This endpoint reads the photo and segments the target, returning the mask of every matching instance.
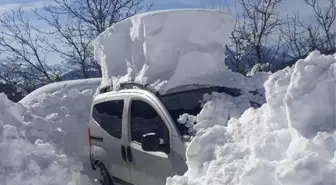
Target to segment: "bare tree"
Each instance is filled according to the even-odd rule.
[[[248,69],[257,64],[265,64],[263,66],[268,66],[262,69],[265,70],[271,70],[271,65],[282,48],[282,47],[278,33],[278,27],[282,24],[282,20],[279,17],[279,13],[278,8],[282,1],[283,0],[239,0],[239,6],[236,5],[237,16],[237,22],[231,38],[232,44],[227,46],[226,48],[230,56],[228,60],[232,63],[242,63],[242,60],[249,65]],[[242,66],[240,64],[236,64],[235,70],[242,73],[246,73],[246,66]],[[237,68],[241,66],[242,69]]]
[[[0,79],[5,82],[14,85],[24,92],[29,92],[42,85],[59,80],[59,71],[60,70],[47,63],[47,52],[42,48],[46,48],[43,44],[46,39],[32,27],[29,21],[24,19],[24,13],[21,9],[4,12],[0,17],[0,54],[1,52],[0,61]]]
[[[231,40],[231,44],[226,45],[227,57],[225,61],[228,66],[233,70],[236,72],[243,73],[241,74],[246,74],[246,67],[243,61],[243,57],[245,54],[245,52],[248,48],[248,44],[245,39],[244,33],[241,32],[241,30],[237,29],[237,26],[238,22],[236,22],[234,29],[231,33],[230,40]]]
[[[333,0],[328,0],[329,3],[324,5],[325,6],[320,6],[319,1],[315,0],[304,0],[306,3],[308,5],[313,9],[315,14],[315,18],[318,28],[320,28],[323,35],[321,39],[322,41],[319,46],[322,51],[320,52],[332,53],[336,52],[335,47],[335,42],[336,30],[335,26],[336,26],[335,22],[336,16],[336,10],[335,1]],[[305,26],[305,27],[309,34],[311,34],[311,25],[310,25]],[[319,47],[316,45],[314,45],[315,48]]]
[[[60,54],[64,60],[66,62],[76,67],[81,69],[82,77],[86,78],[90,77],[89,73],[92,68],[101,72],[100,66],[98,64],[93,58],[93,52],[92,41],[107,28],[119,21],[131,16],[144,9],[143,0],[65,0],[54,0],[52,4],[45,6],[43,15],[41,12],[35,11],[36,15],[47,22],[53,29],[48,33],[59,37],[60,43],[50,43],[51,50]],[[151,5],[146,8],[151,8]],[[46,11],[48,15],[45,14]]]
[[[291,18],[287,17],[286,23],[281,29],[281,33],[282,37],[285,41],[285,46],[288,50],[287,55],[288,59],[287,64],[282,67],[284,67],[287,65],[292,65],[300,58],[306,57],[309,53],[314,50],[318,50],[326,54],[332,54],[336,52],[335,40],[336,38],[336,25],[335,16],[336,12],[334,0],[328,0],[329,3],[322,6],[320,6],[319,1],[315,0],[304,0],[312,9],[314,13],[312,21],[304,21],[300,18],[299,14],[294,14]]]
[[[265,47],[269,41],[269,36],[275,33],[275,28],[281,24],[281,20],[278,13],[277,9],[282,0],[240,0],[243,10],[242,16],[243,20],[243,24],[239,25],[239,29],[244,33],[245,38],[248,42],[253,51],[250,51],[251,59],[249,60],[254,60],[253,64],[258,63],[265,63],[265,56],[271,51],[265,51]],[[251,58],[255,54],[256,59]]]
[[[222,11],[231,12],[230,4],[230,0],[205,0],[205,2],[202,1],[204,0],[200,0],[203,2],[201,3],[203,8],[205,8],[209,7],[216,10]]]
[[[285,42],[284,44],[287,49],[287,56],[289,60],[291,60],[295,61],[300,58],[307,56],[309,52],[315,49],[317,49],[320,44],[319,42],[320,40],[320,36],[318,31],[319,29],[317,25],[313,26],[314,25],[306,25],[302,23],[299,17],[299,15],[295,14],[291,17],[287,17],[285,24],[281,27],[280,32],[281,30],[281,36],[284,40]]]

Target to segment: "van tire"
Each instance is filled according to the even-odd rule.
[[[100,174],[100,178],[99,181],[101,185],[114,185],[114,184],[109,174],[109,173],[106,168],[102,163],[98,163],[96,166],[96,168],[99,174]]]

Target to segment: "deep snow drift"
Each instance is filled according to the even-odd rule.
[[[214,114],[211,119],[205,115],[209,114],[208,104],[216,105],[210,109],[219,111],[222,99],[214,99],[207,102],[202,111],[197,117],[197,124],[203,124],[199,129],[196,124],[197,135],[189,145],[186,153],[187,157],[188,171],[184,176],[176,176],[172,178],[168,178],[167,185],[217,185],[222,184],[231,185],[336,185],[336,93],[336,55],[332,56],[321,55],[318,51],[314,51],[305,59],[299,60],[293,68],[287,68],[270,76],[265,85],[267,103],[258,109],[249,108],[238,120],[234,118],[229,121],[227,127],[221,119],[221,114]]]
[[[175,87],[183,85],[196,84],[217,85],[242,89],[255,90],[260,83],[228,70],[224,62],[225,58],[224,49],[229,40],[230,33],[234,28],[234,19],[227,13],[212,10],[196,9],[182,9],[176,10],[156,11],[148,13],[139,14],[113,25],[97,37],[94,44],[95,50],[95,59],[101,64],[103,75],[102,86],[114,85],[115,88],[118,82],[125,81],[133,81],[148,84],[153,84],[157,90],[163,93]]]
[[[39,184],[44,185],[74,185],[76,184],[87,185],[91,183],[87,176],[80,174],[84,169],[82,161],[88,161],[87,155],[88,153],[87,122],[93,94],[100,83],[100,79],[93,79],[91,80],[83,80],[63,82],[53,84],[42,87],[23,99],[20,103],[16,104],[7,99],[4,94],[0,94],[0,182],[1,185],[15,185],[30,184],[35,185]]]
[[[195,117],[189,115],[190,120],[196,119],[197,123],[194,127],[197,133],[187,148],[188,170],[185,175],[168,178],[167,185],[211,185],[215,184],[236,185],[334,185],[336,169],[336,134],[335,129],[336,101],[336,56],[325,56],[313,51],[306,59],[301,60],[292,68],[288,68],[271,75],[265,84],[267,103],[258,109],[249,108],[240,118],[243,108],[247,107],[245,101],[233,98],[223,94],[214,93],[210,95],[204,95],[203,110]],[[99,79],[72,82],[64,82],[44,87],[35,92],[35,96],[29,96],[18,105],[6,99],[4,95],[0,95],[0,184],[9,185],[36,184],[46,185],[48,184],[87,185],[92,183],[87,176],[81,173],[83,169],[83,162],[88,162],[87,156],[87,120],[92,97],[96,88],[100,83]],[[182,115],[179,121],[184,123],[188,115]]]
[[[23,98],[19,103],[26,105],[28,105],[33,101],[35,101],[40,97],[44,95],[50,95],[61,90],[66,93],[70,91],[71,90],[76,89],[80,91],[88,89],[92,89],[95,90],[99,85],[102,79],[98,78],[93,78],[91,79],[82,79],[78,80],[64,81],[52,83],[44,86],[35,90]]]
[[[88,179],[87,175],[92,175],[90,169],[88,154],[89,154],[87,133],[89,113],[91,102],[96,89],[100,84],[100,79],[92,79],[88,80],[80,80],[60,82],[47,85],[38,89],[27,96],[17,104],[9,101],[3,93],[0,97],[0,155],[2,156],[0,160],[0,184],[8,185],[37,184],[46,185],[50,184],[57,185],[88,185],[92,183],[93,179]],[[225,94],[214,94],[214,95],[204,96],[204,102],[217,99],[222,101],[221,109],[229,111],[213,110],[210,107],[217,107],[207,104],[208,112],[207,116],[216,118],[215,113],[221,114],[221,121],[226,122],[229,117],[238,117],[250,106],[249,101],[251,96],[232,97]]]

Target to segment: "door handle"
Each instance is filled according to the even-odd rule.
[[[127,148],[127,157],[128,161],[132,163],[133,160],[132,155],[131,149],[129,145]]]
[[[123,160],[127,162],[126,157],[126,151],[125,146],[122,145],[121,148],[121,152]]]

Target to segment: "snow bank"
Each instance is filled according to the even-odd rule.
[[[221,113],[213,114],[210,120],[206,115],[209,110],[224,111],[220,105],[226,100],[216,99],[211,99],[205,105],[203,110],[197,117],[198,124],[203,126],[197,129],[197,135],[189,145],[186,153],[187,157],[188,170],[184,176],[176,176],[167,180],[167,185],[210,185],[214,184],[241,185],[315,185],[319,184],[330,185],[336,184],[336,119],[336,56],[325,56],[316,51],[310,54],[306,59],[299,60],[293,68],[287,68],[272,75],[265,83],[267,103],[258,109],[249,108],[239,119],[232,118],[226,126]]]
[[[73,80],[57,82],[46,85],[35,90],[23,98],[20,102],[22,104],[27,105],[31,103],[35,98],[36,101],[37,97],[38,97],[44,94],[52,94],[56,92],[61,90],[64,92],[68,92],[69,90],[76,89],[80,91],[87,89],[94,89],[99,86],[100,82],[101,82],[101,78],[94,78],[90,79],[87,79]]]
[[[6,185],[39,184],[47,185],[50,184],[66,184],[70,185],[79,184],[83,185],[92,184],[87,176],[80,174],[84,169],[82,160],[88,161],[88,151],[87,124],[92,96],[95,90],[100,85],[100,80],[96,80],[86,80],[62,82],[45,86],[30,95],[23,99],[21,103],[16,104],[7,99],[4,94],[0,94],[0,183]]]
[[[125,81],[133,81],[148,84],[155,84],[158,89],[162,92],[166,92],[170,89],[183,85],[196,84],[217,85],[242,89],[255,89],[254,81],[250,80],[239,74],[234,73],[227,69],[224,62],[225,56],[224,51],[225,45],[229,40],[230,34],[234,27],[234,19],[227,13],[212,10],[198,9],[182,9],[178,10],[155,11],[136,15],[114,25],[98,36],[94,43],[95,51],[94,50],[95,58],[102,67],[102,75],[103,77],[102,86],[113,84],[115,87],[118,82]]]

